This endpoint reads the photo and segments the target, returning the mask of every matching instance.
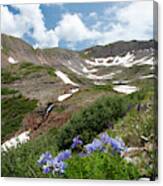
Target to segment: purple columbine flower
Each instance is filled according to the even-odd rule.
[[[105,144],[110,144],[111,143],[111,139],[105,131],[103,134],[102,132],[99,136],[101,141]]]
[[[38,162],[39,165],[42,165],[47,163],[47,161],[51,161],[52,160],[52,156],[51,153],[47,152],[46,152],[42,154],[37,162]]]
[[[76,148],[78,145],[82,145],[83,144],[82,140],[79,139],[80,136],[76,136],[78,137],[73,138],[73,142],[71,146],[72,149]]]
[[[95,138],[92,143],[95,147],[96,149],[101,150],[103,147],[102,143],[99,139]]]
[[[119,153],[124,150],[125,150],[125,145],[123,141],[119,139],[113,139],[112,137],[111,142],[112,143],[110,143],[114,150],[118,152]]]
[[[84,146],[86,150],[87,153],[89,154],[97,150],[102,150],[103,148],[102,142],[98,139],[95,138],[92,143],[88,144]]]
[[[53,173],[64,173],[65,169],[66,169],[67,165],[65,162],[61,161],[57,161],[57,158],[54,158],[53,163]]]
[[[56,157],[58,161],[63,161],[71,157],[71,150],[67,150],[60,152],[57,157]]]
[[[43,172],[44,174],[48,174],[51,170],[49,166],[45,165],[43,167]]]
[[[102,133],[99,135],[101,140],[104,144],[110,144],[114,150],[120,153],[121,151],[125,150],[126,146],[125,148],[125,143],[121,140],[123,139],[117,138],[116,139],[109,137],[109,135],[105,132],[103,133]]]

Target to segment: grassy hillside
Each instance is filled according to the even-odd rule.
[[[138,163],[129,163],[117,154],[112,155],[111,150],[108,154],[97,152],[95,152],[91,155],[87,157],[79,158],[76,151],[73,151],[72,156],[69,160],[66,161],[68,165],[64,174],[59,175],[48,173],[50,174],[44,174],[39,166],[38,167],[37,161],[42,153],[49,151],[54,156],[56,156],[60,149],[70,148],[73,136],[80,135],[85,144],[90,142],[99,133],[106,130],[108,134],[113,137],[117,136],[122,138],[128,147],[136,146],[137,147],[142,147],[145,142],[141,141],[141,136],[148,137],[148,146],[154,144],[154,124],[152,107],[142,108],[141,113],[137,109],[137,104],[149,104],[153,98],[153,91],[147,91],[136,93],[131,96],[121,96],[105,97],[101,98],[95,103],[73,115],[69,122],[66,125],[59,129],[53,129],[32,141],[27,143],[16,149],[12,149],[7,153],[2,154],[2,176],[33,177],[59,177],[63,178],[108,179],[137,179],[142,176],[151,177],[153,176],[155,162],[153,161],[155,158],[155,152],[154,148],[149,148],[144,152],[140,152],[135,156]],[[133,105],[131,109],[127,108],[129,104]],[[109,121],[112,126],[108,126]]]

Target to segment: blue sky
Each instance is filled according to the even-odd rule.
[[[23,39],[29,43],[34,47],[44,48],[59,47],[77,50],[79,50],[90,47],[94,45],[103,45],[120,40],[130,40],[134,39],[143,40],[151,39],[153,36],[153,5],[152,1],[125,2],[114,2],[92,3],[78,3],[56,4],[34,4],[2,6],[2,10],[1,23],[2,33],[4,33],[18,37]]]

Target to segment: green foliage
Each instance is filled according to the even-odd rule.
[[[111,97],[104,97],[100,99],[96,102],[87,108],[84,109],[78,113],[75,113],[70,120],[64,127],[60,129],[57,140],[58,142],[58,146],[65,149],[65,148],[69,147],[72,141],[73,137],[74,137],[80,134],[81,137],[84,142],[87,143],[92,140],[95,135],[99,133],[106,128],[112,123],[124,116],[124,115],[127,110],[127,99],[124,98],[126,97],[120,97],[115,96]]]
[[[18,93],[18,91],[14,89],[9,89],[11,88],[3,87],[5,88],[1,88],[1,93],[2,95],[6,95]]]
[[[154,127],[153,104],[147,109],[138,112],[135,107],[135,104],[140,103],[151,103],[153,94],[147,89],[144,90],[127,96],[120,96],[120,95],[101,98],[90,106],[73,115],[73,116],[66,125],[59,129],[53,129],[46,133],[16,149],[12,149],[7,153],[2,154],[2,176],[32,177],[45,177],[52,178],[57,177],[51,174],[44,175],[37,164],[37,160],[42,153],[49,151],[55,156],[59,150],[69,148],[72,142],[72,138],[77,135],[80,135],[85,144],[86,143],[90,142],[95,136],[106,128],[107,128],[109,123],[114,123],[114,128],[107,131],[111,137],[119,136],[125,141],[126,145],[130,147],[134,146],[138,147],[142,147],[141,135],[147,137],[150,143],[153,143]],[[137,161],[136,165],[128,163],[117,154],[96,152],[88,157],[79,158],[74,152],[71,159],[67,160],[68,166],[64,175],[61,175],[60,178],[92,179],[112,179],[135,180],[142,176],[150,176],[154,174],[155,158],[155,152],[153,148],[150,150],[140,153],[136,157]],[[129,103],[133,104],[133,108],[126,113],[127,109]]]
[[[68,167],[65,173],[65,177],[67,178],[78,179],[96,179],[125,180],[129,180],[136,179],[140,176],[139,175],[137,168],[133,165],[128,163],[124,160],[117,154],[112,155],[110,152],[109,154],[105,153],[96,152],[89,155],[91,156],[81,158],[77,155],[68,160]]]
[[[154,122],[153,111],[151,110],[152,109],[139,112],[137,110],[133,109],[122,119],[124,120],[119,120],[119,122],[117,122],[114,129],[114,133],[115,133],[121,136],[124,140],[128,146],[141,146],[142,144],[141,136],[147,137],[149,140],[154,134]]]
[[[8,55],[10,50],[10,48],[6,46],[3,46],[2,51],[4,54]]]
[[[24,76],[28,75],[32,73],[41,72],[47,72],[49,75],[54,76],[55,76],[54,69],[54,68],[48,66],[44,66],[36,64],[33,64],[29,62],[23,62],[20,66],[19,70],[22,75]]]
[[[49,132],[44,134],[33,140],[28,142],[28,143],[22,145],[16,149],[12,149],[7,152],[3,152],[1,157],[2,159],[2,165],[1,163],[2,171],[2,176],[5,177],[51,177],[51,175],[47,175],[43,174],[39,167],[37,163],[37,161],[42,153],[49,151],[55,156],[57,151],[57,147],[55,143],[55,135],[57,131],[57,129],[51,129]]]
[[[110,84],[106,84],[108,85],[96,85],[92,86],[92,89],[96,91],[112,91],[113,86]]]
[[[1,82],[5,84],[8,83],[10,83],[21,78],[20,77],[18,74],[14,74],[10,71],[7,69],[2,69],[1,72]]]
[[[19,80],[24,78],[31,74],[44,73],[46,73],[50,75],[51,76],[56,77],[55,72],[54,74],[55,69],[46,65],[45,66],[36,64],[29,63],[31,62],[22,61],[20,64],[16,64],[7,68],[3,68],[1,72],[1,75],[2,83],[6,83],[5,84],[14,82],[15,80]]]
[[[2,141],[4,140],[6,136],[18,130],[21,126],[22,119],[23,119],[25,114],[31,111],[36,107],[37,103],[37,101],[35,100],[30,100],[26,99],[21,95],[16,95],[18,96],[14,96],[11,98],[6,98],[2,99],[1,103],[2,117],[2,126],[1,124],[2,130],[1,135]]]

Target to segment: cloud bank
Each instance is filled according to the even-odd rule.
[[[85,41],[96,44],[107,44],[119,40],[130,40],[134,39],[141,40],[151,39],[153,32],[153,2],[149,1],[139,1],[137,2],[127,3],[122,6],[117,5],[112,7],[106,7],[102,15],[99,15],[95,12],[90,12],[87,18],[94,20],[94,25],[90,27],[87,23],[87,19],[83,19],[82,13],[73,12],[69,12],[63,13],[61,19],[57,22],[56,26],[48,30],[45,25],[45,18],[39,4],[27,5],[13,5],[12,7],[18,11],[19,13],[14,14],[13,12],[9,10],[8,6],[1,6],[1,29],[2,33],[4,33],[21,38],[25,35],[29,35],[33,39],[34,43],[34,47],[45,48],[58,47],[61,41],[64,41],[67,45],[72,47],[76,46],[79,42],[83,42]]]

